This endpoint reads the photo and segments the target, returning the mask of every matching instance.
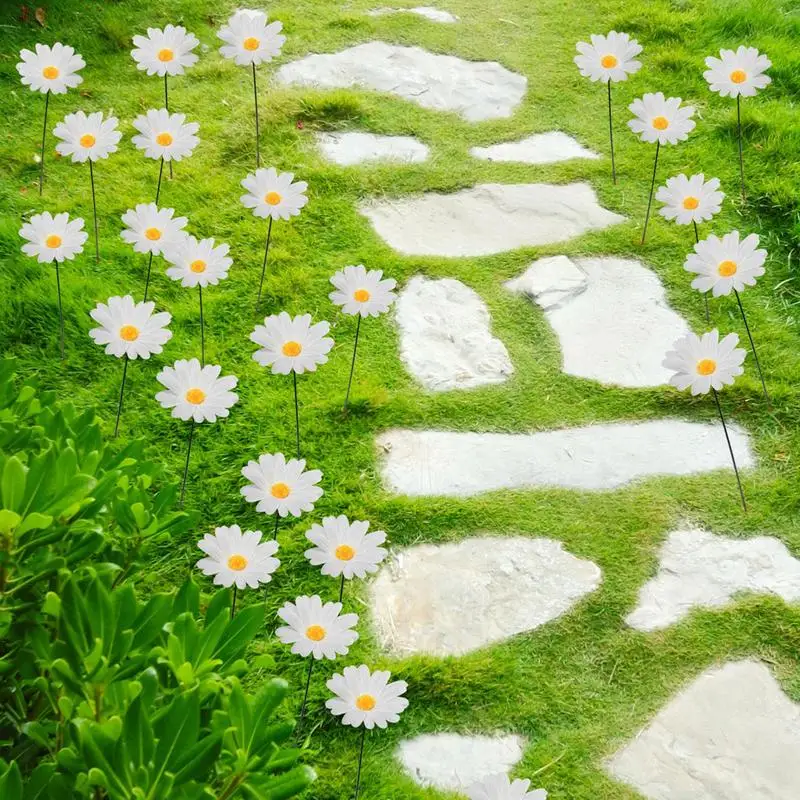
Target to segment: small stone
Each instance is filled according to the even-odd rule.
[[[343,166],[349,166],[365,162],[382,161],[394,161],[404,163],[416,163],[423,162],[428,158],[429,148],[414,137],[404,136],[386,136],[363,132],[347,132],[343,133],[317,133],[317,141],[324,156],[327,160]]]
[[[578,158],[589,159],[600,159],[597,153],[585,148],[572,137],[560,131],[553,131],[532,135],[520,141],[495,144],[487,147],[474,147],[469,151],[472,156],[479,159],[497,162],[512,162],[532,164],[556,163]]]

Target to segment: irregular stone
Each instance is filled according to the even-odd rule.
[[[592,187],[583,182],[565,185],[535,184],[483,184],[451,194],[428,193],[421,196],[368,201],[358,208],[370,221],[378,234],[394,249],[407,255],[450,256],[454,257],[491,255],[523,247],[566,241],[591,230],[599,230],[621,222],[626,218],[600,207]]]
[[[554,131],[532,135],[520,141],[495,144],[487,147],[472,147],[469,154],[479,159],[498,162],[514,162],[532,164],[555,163],[578,158],[591,159],[600,159],[598,154],[584,147],[569,135],[559,131]]]
[[[381,471],[385,486],[393,492],[413,496],[470,496],[493,490],[545,486],[589,490],[612,489],[649,476],[666,475],[687,475],[723,469],[732,471],[730,457],[721,425],[690,422],[674,419],[644,422],[602,424],[525,434],[510,434],[396,429],[380,434],[376,442],[384,454]],[[747,433],[730,423],[728,429],[739,469],[746,469],[754,464]]]
[[[669,702],[643,731],[610,760],[606,768],[617,779],[633,787],[647,800],[790,800],[800,795],[800,706],[790,701],[765,665],[752,660],[744,660],[709,669]]]
[[[776,594],[788,603],[800,601],[800,561],[791,556],[786,546],[776,538],[763,536],[745,540],[738,540],[712,534],[702,529],[672,531],[661,549],[658,573],[641,588],[637,607],[626,619],[627,624],[639,630],[651,631],[667,627],[688,615],[692,608],[719,608],[727,605],[737,592]]]
[[[347,132],[343,133],[317,133],[317,140],[324,157],[328,160],[343,166],[348,166],[364,162],[387,160],[409,163],[423,162],[428,158],[429,148],[414,137],[406,136],[386,136],[363,132]]]
[[[385,649],[398,657],[420,652],[437,656],[460,655],[538,627],[566,613],[580,598],[596,589],[601,579],[600,569],[590,561],[579,559],[564,550],[561,542],[548,539],[485,536],[442,545],[424,544],[402,551],[380,570],[370,587],[372,615],[378,640]]]
[[[418,275],[410,280],[397,299],[395,307],[396,319],[399,327],[401,356],[409,371],[426,388],[436,391],[467,388],[503,382],[514,371],[505,345],[491,334],[489,311],[483,301],[474,291],[456,279],[430,280]]]
[[[499,734],[494,736],[476,735],[469,736],[450,733],[422,734],[412,739],[401,741],[396,752],[396,756],[409,776],[419,785],[426,788],[431,787],[446,791],[455,791],[467,788],[479,781],[496,774],[507,773],[519,762],[523,754],[524,741],[520,736]]]
[[[401,8],[381,8],[368,11],[367,14],[374,17],[400,13],[411,13],[425,18],[431,21],[440,23],[449,24],[455,23],[459,21],[458,17],[446,11],[431,7],[423,6],[405,9]]]
[[[509,290],[528,295],[544,310],[548,321],[559,337],[563,355],[563,372],[574,376],[627,387],[649,387],[668,383],[671,372],[662,366],[664,355],[674,342],[690,331],[686,321],[668,305],[663,285],[654,273],[637,261],[610,257],[569,259],[565,255],[537,260],[518,278],[504,284]]]
[[[432,110],[460,113],[468,122],[509,117],[522,100],[527,87],[527,78],[506,69],[496,62],[472,62],[448,55],[433,54],[419,47],[406,47],[374,41],[352,47],[335,54],[313,54],[282,66],[277,73],[278,80],[285,84],[324,88],[360,87],[393,94]]]

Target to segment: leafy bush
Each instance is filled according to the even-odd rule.
[[[106,445],[92,411],[80,413],[29,382],[16,389],[12,361],[0,361],[0,735],[5,759],[0,759],[0,797],[4,800],[68,800],[75,798],[122,800],[175,800],[247,798],[277,800],[296,796],[315,778],[311,768],[298,764],[300,751],[286,746],[295,724],[276,713],[289,687],[280,679],[271,679],[253,696],[240,684],[252,665],[243,658],[250,641],[265,623],[261,604],[244,608],[231,619],[229,590],[218,591],[201,613],[200,589],[189,579],[178,591],[137,598],[133,580],[153,546],[191,528],[193,516],[172,509],[176,486],[153,490],[160,468],[143,460],[139,441],[117,449]]]

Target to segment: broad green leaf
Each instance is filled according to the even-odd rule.
[[[21,774],[16,761],[12,761],[10,765],[0,777],[0,797],[3,800],[23,800],[23,787]]]
[[[223,661],[223,668],[231,663],[241,655],[246,647],[258,632],[263,629],[265,612],[263,604],[259,603],[241,610],[228,624],[219,641],[213,655]]]
[[[199,589],[190,577],[180,588],[174,599],[173,610],[173,616],[176,617],[182,613],[189,612],[195,615],[199,613],[199,602],[200,596]]]
[[[175,785],[178,786],[190,780],[203,780],[211,771],[219,755],[221,736],[216,734],[204,734],[194,746],[187,751],[180,754],[174,765],[175,777]]]
[[[22,519],[19,514],[8,509],[0,509],[0,534],[10,534],[16,530]]]
[[[173,599],[170,594],[156,594],[151,597],[135,619],[133,625],[134,636],[132,648],[140,648],[150,645],[159,634],[171,615]]]
[[[180,756],[194,746],[198,738],[200,726],[200,709],[197,690],[184,694],[174,695],[170,705],[153,727],[158,743],[154,759],[160,774],[166,771],[172,771]]]
[[[15,455],[8,458],[5,463],[0,481],[0,495],[3,508],[13,511],[20,511],[22,507],[22,502],[25,492],[27,470],[20,459]]]
[[[123,737],[127,758],[134,767],[145,765],[151,760],[155,747],[153,730],[146,712],[140,695],[131,704],[125,716],[123,731]]]

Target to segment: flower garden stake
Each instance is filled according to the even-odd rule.
[[[745,201],[745,191],[741,113],[741,97],[754,97],[759,90],[764,88],[771,82],[771,78],[764,72],[772,66],[768,56],[759,53],[756,48],[741,46],[735,51],[722,49],[719,58],[709,56],[704,60],[708,69],[704,72],[704,76],[711,90],[723,97],[736,97],[737,111],[738,149],[742,201]]]
[[[603,81],[607,83],[609,133],[613,183],[617,184],[613,132],[612,105],[612,83],[626,80],[630,74],[637,72],[641,67],[641,63],[635,58],[642,52],[642,48],[635,39],[631,39],[628,34],[612,31],[607,35],[591,35],[591,43],[578,42],[576,46],[579,54],[573,58],[581,74],[594,82]]]
[[[258,96],[256,68],[259,64],[270,61],[278,55],[287,38],[281,34],[282,24],[278,22],[267,23],[267,16],[263,11],[243,9],[235,12],[217,34],[224,43],[220,48],[220,53],[226,58],[233,59],[236,64],[242,66],[250,66],[252,73],[255,115],[256,169],[261,167],[260,154]]]
[[[382,279],[383,273],[379,270],[366,270],[363,265],[346,267],[332,276],[330,282],[336,289],[328,295],[332,302],[340,307],[345,314],[358,316],[351,366],[343,410],[347,411],[353,376],[362,317],[378,316],[388,310],[397,297],[393,292],[397,282],[393,279]]]
[[[147,359],[153,354],[161,353],[164,345],[173,335],[167,327],[172,319],[168,312],[153,313],[155,305],[152,301],[136,303],[131,295],[110,297],[106,303],[99,303],[89,314],[100,326],[89,331],[90,336],[98,345],[105,345],[105,353],[124,359],[124,365],[114,432],[114,437],[118,435],[128,364],[129,360],[138,358]]]
[[[738,335],[734,333],[729,334],[720,341],[718,329],[714,329],[700,337],[691,332],[674,343],[674,350],[668,352],[662,365],[676,373],[670,378],[670,384],[682,391],[689,388],[693,396],[712,391],[727,443],[735,474],[744,512],[748,509],[732,445],[717,391],[725,386],[733,384],[736,377],[744,373],[742,364],[746,355],[745,350],[737,348],[739,341]]]
[[[499,774],[488,777],[469,787],[466,791],[466,796],[471,800],[547,800],[547,792],[542,789],[529,791],[530,781],[526,779],[516,779],[512,781],[506,774]]]
[[[331,325],[325,321],[313,324],[310,314],[300,315],[293,318],[285,312],[265,318],[263,325],[257,325],[249,338],[261,347],[253,354],[253,359],[263,366],[270,366],[273,374],[287,374],[291,372],[293,377],[297,457],[300,458],[300,431],[297,374],[316,371],[317,366],[327,362],[327,354],[333,346],[333,339],[327,337]]]
[[[293,184],[294,176],[291,172],[283,172],[279,175],[273,166],[268,169],[259,169],[249,174],[242,182],[242,186],[248,191],[239,198],[243,206],[252,210],[253,214],[262,219],[269,217],[269,224],[267,228],[267,242],[264,248],[264,262],[261,266],[261,280],[258,285],[258,298],[256,302],[256,312],[260,306],[269,255],[269,245],[272,238],[272,222],[277,219],[288,219],[299,215],[301,210],[308,202],[306,195],[308,185],[304,180]]]
[[[682,100],[678,98],[665,98],[662,92],[645,94],[641,99],[637,99],[628,107],[635,117],[627,123],[629,127],[642,141],[650,143],[656,142],[657,146],[654,161],[653,173],[645,221],[641,241],[641,245],[645,242],[656,180],[660,145],[675,144],[679,141],[686,140],[696,124],[692,119],[695,109],[690,106],[681,106]]]
[[[93,163],[98,160],[107,158],[112,153],[117,151],[117,147],[122,135],[117,128],[117,118],[112,116],[104,121],[101,111],[87,115],[81,110],[65,117],[54,129],[54,136],[61,140],[56,147],[56,151],[63,156],[70,156],[73,162],[80,163],[88,161],[89,167],[93,210],[96,262],[99,262],[99,243],[97,210]]]
[[[754,341],[741,299],[740,294],[747,286],[754,286],[758,278],[765,273],[764,265],[768,251],[758,248],[759,236],[753,233],[740,241],[739,231],[734,231],[720,238],[713,235],[695,245],[695,252],[687,257],[683,268],[698,275],[692,282],[692,287],[705,294],[710,290],[714,297],[726,296],[733,292],[736,298],[752,350],[765,398],[769,404],[770,399]]]
[[[163,408],[171,409],[173,417],[190,422],[187,451],[180,496],[180,505],[183,505],[195,425],[204,422],[214,422],[219,418],[228,417],[230,409],[239,399],[237,394],[232,391],[238,383],[236,376],[226,376],[220,377],[221,367],[217,365],[202,366],[197,358],[187,360],[177,360],[172,367],[166,367],[157,375],[157,379],[166,389],[156,394],[156,399]]]
[[[20,53],[21,61],[17,63],[16,68],[21,77],[21,82],[32,90],[45,94],[45,103],[39,171],[39,196],[43,192],[46,133],[50,94],[65,94],[68,89],[77,87],[83,79],[78,73],[85,65],[83,58],[71,47],[57,42],[52,47],[37,42],[34,52],[24,48]]]
[[[403,696],[407,689],[407,683],[403,681],[388,682],[391,675],[388,671],[379,671],[371,672],[366,665],[344,667],[343,674],[334,674],[326,684],[328,688],[335,696],[326,702],[326,706],[334,716],[341,716],[343,724],[362,729],[359,752],[354,799],[358,799],[360,785],[366,730],[372,730],[375,726],[385,729],[389,723],[399,722],[400,714],[408,707],[408,700]]]
[[[55,263],[60,331],[60,354],[63,361],[65,354],[63,305],[62,297],[59,266],[60,262],[73,259],[82,252],[88,236],[83,230],[84,222],[81,217],[70,221],[67,213],[63,212],[53,216],[48,212],[32,216],[19,230],[19,235],[26,240],[21,249],[24,254],[37,258],[39,263]]]

